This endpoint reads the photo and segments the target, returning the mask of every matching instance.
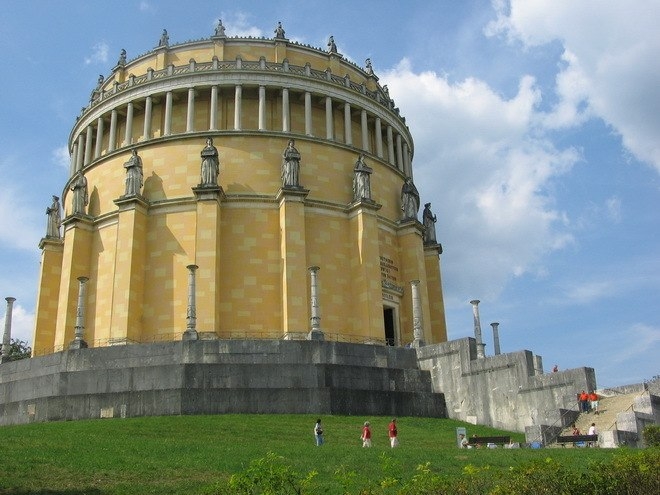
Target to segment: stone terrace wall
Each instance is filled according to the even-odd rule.
[[[441,393],[434,393],[429,373],[418,369],[415,350],[372,345],[311,341],[237,341],[212,340],[208,341],[185,341],[72,350],[0,365],[0,425],[45,421],[93,418],[193,414],[250,413],[309,413],[446,417],[444,398]]]
[[[431,372],[434,388],[445,395],[448,417],[509,430],[524,432],[526,427],[534,425],[560,425],[563,411],[576,409],[576,393],[583,389],[588,390],[596,389],[595,374],[593,368],[580,368],[545,374],[535,368],[534,363],[540,361],[529,351],[525,350],[477,359],[475,338],[467,338],[423,347],[417,350],[420,367]]]

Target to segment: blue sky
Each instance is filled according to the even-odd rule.
[[[441,258],[449,338],[473,335],[471,299],[478,298],[487,355],[493,351],[490,322],[499,321],[502,352],[529,349],[543,356],[546,371],[556,364],[562,369],[583,366],[595,367],[599,387],[641,382],[660,373],[660,63],[659,0],[395,1],[124,1],[110,5],[87,1],[5,0],[0,7],[0,51],[3,57],[0,132],[0,297],[15,296],[13,335],[31,340],[39,263],[38,241],[45,233],[47,208],[52,194],[61,194],[68,170],[66,143],[75,118],[86,103],[100,73],[107,77],[124,47],[130,60],[154,47],[166,27],[172,44],[210,36],[219,17],[230,35],[271,36],[279,20],[292,40],[323,48],[332,34],[342,55],[363,66],[367,56],[404,116],[415,138],[414,178],[424,202],[430,202],[437,217],[436,232],[445,250]]]

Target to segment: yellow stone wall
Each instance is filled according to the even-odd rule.
[[[316,93],[312,97],[312,136],[305,135],[304,93],[299,89],[290,92],[290,133],[282,132],[283,99],[279,90],[267,87],[265,131],[259,131],[258,81],[242,83],[241,130],[234,130],[234,84],[218,84],[217,130],[209,130],[211,101],[209,84],[195,88],[193,132],[187,132],[188,88],[175,88],[170,135],[165,136],[165,94],[154,95],[150,135],[144,136],[145,108],[143,99],[135,103],[130,143],[125,142],[125,109],[119,112],[114,147],[109,143],[111,99],[104,114],[101,154],[82,166],[90,188],[87,215],[71,217],[71,195],[67,187],[62,199],[67,218],[64,238],[57,251],[44,248],[34,348],[36,354],[66,348],[74,334],[79,275],[89,277],[85,307],[85,340],[93,346],[180,339],[187,324],[189,265],[197,265],[196,280],[197,331],[223,338],[302,338],[310,329],[310,266],[318,266],[321,328],[328,338],[353,341],[383,342],[384,336],[383,306],[395,308],[396,343],[402,345],[412,340],[411,280],[420,280],[426,341],[446,341],[440,270],[437,256],[424,251],[420,222],[401,223],[400,193],[405,174],[387,160],[386,119],[392,116],[383,109],[382,157],[376,155],[375,127],[370,116],[367,150],[362,150],[361,108],[351,105],[351,146],[345,143],[344,104],[333,95],[333,139],[326,139],[325,97]],[[202,64],[215,55],[221,60],[257,61],[262,54],[270,62],[281,62],[285,56],[291,65],[303,66],[308,62],[317,70],[331,69],[341,77],[348,73],[352,82],[365,83],[373,92],[377,82],[339,57],[282,42],[233,40],[159,49],[132,62],[108,78],[104,88],[154,69],[188,65],[191,58]],[[210,193],[197,189],[200,178],[201,150],[211,135],[220,155],[219,191]],[[291,137],[301,154],[300,190],[281,189],[282,153]],[[353,204],[353,166],[362,152],[373,171],[371,186],[373,202]],[[125,198],[125,164],[134,148],[143,161],[144,185],[140,197]],[[89,124],[77,123],[71,138],[71,149],[95,118]],[[385,279],[392,287],[383,289]]]

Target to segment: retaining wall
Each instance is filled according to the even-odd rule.
[[[40,421],[69,420],[90,418],[196,414],[249,413],[296,413],[447,417],[443,394],[433,391],[430,372],[419,370],[414,349],[337,342],[265,340],[239,341],[210,340],[206,341],[185,341],[72,350],[0,365],[0,425]]]

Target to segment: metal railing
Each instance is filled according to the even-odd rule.
[[[236,330],[224,332],[199,332],[199,340],[307,340],[307,332],[283,333],[276,331],[263,331]],[[138,340],[123,338],[111,338],[95,339],[88,342],[89,348],[99,348],[115,346],[147,344],[181,341],[184,333],[172,333],[159,334]],[[324,332],[324,341],[398,347],[404,347],[391,338],[380,338],[340,333]],[[67,350],[68,346],[58,345],[50,348],[33,351],[32,357],[43,356]]]

